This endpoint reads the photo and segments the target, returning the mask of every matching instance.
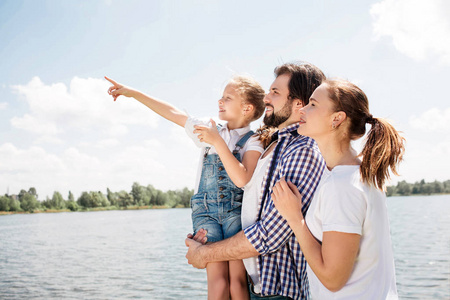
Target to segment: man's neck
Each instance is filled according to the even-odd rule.
[[[280,131],[285,128],[295,123],[296,122],[289,122],[287,121],[283,123],[278,126],[277,129]]]

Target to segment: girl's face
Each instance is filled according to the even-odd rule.
[[[319,140],[328,134],[333,131],[332,125],[335,117],[334,106],[332,100],[328,96],[327,84],[321,84],[313,93],[307,106],[303,107],[300,111],[301,112],[298,133],[305,136],[308,136],[316,140]]]
[[[244,99],[241,96],[236,90],[235,84],[230,83],[225,87],[222,98],[218,101],[219,109],[219,119],[226,121],[235,121],[240,119],[244,117],[244,110],[243,103]]]

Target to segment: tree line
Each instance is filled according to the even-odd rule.
[[[402,181],[398,182],[396,186],[388,186],[386,192],[387,196],[399,196],[420,195],[443,194],[450,194],[450,180],[442,182],[437,181],[431,182],[426,182],[422,179],[423,180],[413,183],[407,183],[406,181]]]
[[[113,192],[108,188],[105,195],[100,191],[83,192],[76,201],[74,196],[70,191],[66,200],[58,191],[54,191],[52,198],[46,197],[44,201],[39,201],[36,189],[32,187],[27,191],[22,189],[18,195],[8,195],[0,196],[0,211],[13,212],[19,212],[24,211],[28,212],[54,210],[61,210],[80,211],[97,208],[112,209],[119,209],[133,207],[166,207],[170,208],[179,207],[189,207],[193,191],[187,188],[180,190],[171,190],[164,192],[155,188],[151,185],[143,186],[135,182],[132,186],[130,192],[125,191]],[[394,186],[388,186],[386,192],[387,196],[431,195],[432,194],[450,194],[450,180],[442,182],[437,181],[431,182],[426,182],[423,180],[413,183],[408,183],[405,181],[400,181]]]
[[[179,190],[171,190],[164,192],[155,188],[151,185],[143,186],[136,182],[132,185],[130,193],[126,191],[112,192],[108,187],[105,195],[100,191],[83,192],[76,201],[71,191],[66,199],[56,190],[51,198],[47,197],[44,201],[39,201],[36,189],[32,187],[27,191],[22,189],[18,195],[8,195],[0,196],[0,211],[13,212],[17,212],[24,211],[28,212],[54,210],[61,210],[80,211],[99,208],[110,209],[119,209],[133,207],[166,207],[170,208],[181,207],[190,207],[190,199],[193,194],[193,190],[186,188]]]

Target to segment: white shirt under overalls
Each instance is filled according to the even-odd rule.
[[[199,161],[197,174],[194,189],[194,194],[198,193],[198,189],[201,175],[203,161],[203,157],[206,147],[211,147],[208,154],[216,154],[217,152],[213,146],[204,142],[200,142],[196,134],[193,133],[195,125],[203,125],[210,126],[211,124],[196,118],[189,116],[186,122],[185,126],[185,130],[187,134],[193,141],[197,147],[202,148]],[[227,123],[225,123],[219,130],[219,134],[223,139],[227,145],[231,152],[236,148],[236,144],[240,139],[244,135],[250,130],[250,126],[245,127],[231,130],[228,130]],[[257,151],[261,153],[263,152],[263,147],[261,142],[258,137],[252,135],[245,144],[239,151],[242,160],[245,151]]]

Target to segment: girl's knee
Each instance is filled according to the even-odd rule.
[[[245,276],[243,277],[239,276],[241,277],[235,278],[231,278],[230,281],[230,294],[232,299],[248,299],[249,295],[248,290],[248,285],[247,280]]]
[[[215,280],[208,281],[208,299],[226,299],[228,300],[230,297],[230,286],[228,280],[228,278],[215,278]]]

